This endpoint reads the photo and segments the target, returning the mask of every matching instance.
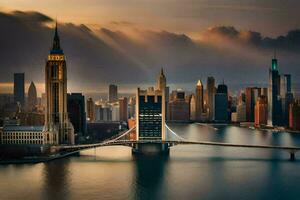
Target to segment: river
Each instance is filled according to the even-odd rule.
[[[136,157],[132,156],[130,148],[121,146],[105,147],[83,151],[80,156],[67,158],[45,163],[34,164],[0,165],[0,200],[20,199],[37,200],[41,199],[58,200],[67,200],[71,199],[80,200],[105,199],[109,200],[132,199],[152,200],[157,199],[201,199],[205,200],[216,199],[237,199],[241,200],[268,199],[276,200],[283,199],[300,199],[300,152],[296,157],[296,161],[290,161],[288,152],[275,150],[255,149],[192,145],[186,146],[179,145],[171,148],[169,157],[150,156]],[[296,134],[260,131],[232,126],[216,125],[212,126],[197,124],[169,124],[176,133],[185,138],[191,140],[226,142],[241,144],[250,144],[296,146],[300,146],[300,134]]]

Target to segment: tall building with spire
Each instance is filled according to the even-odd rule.
[[[276,57],[276,53],[274,53],[274,56],[272,60],[272,64],[270,69],[269,70],[269,76],[268,95],[268,124],[269,126],[273,126],[280,125],[281,123],[281,110],[280,91],[280,77],[278,69],[278,63]]]
[[[166,86],[166,78],[163,71],[163,69],[162,67],[159,77],[157,79],[157,88],[155,89],[160,90],[162,91],[165,90]]]
[[[195,94],[195,102],[196,110],[195,115],[196,113],[196,119],[197,121],[201,121],[202,120],[203,106],[203,85],[201,81],[202,80],[198,80],[196,87]]]
[[[57,26],[56,22],[55,33],[53,42],[53,46],[51,50],[46,63],[45,72],[46,103],[45,124],[44,130],[45,132],[45,143],[48,144],[58,145],[61,144],[74,144],[74,129],[69,119],[67,109],[67,73],[66,62],[65,57],[60,45],[60,39],[58,33]]]
[[[169,120],[168,118],[169,114],[168,106],[169,102],[169,87],[167,87],[167,83],[165,74],[164,73],[164,72],[162,67],[159,75],[157,79],[156,86],[156,90],[158,90],[164,92],[165,98],[166,115],[166,119]]]

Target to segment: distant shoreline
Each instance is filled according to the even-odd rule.
[[[52,161],[54,160],[63,158],[75,155],[78,155],[78,153],[76,150],[75,152],[71,152],[63,154],[59,154],[51,155],[44,157],[31,157],[18,159],[14,159],[0,160],[0,165],[18,164],[34,164],[47,162]]]

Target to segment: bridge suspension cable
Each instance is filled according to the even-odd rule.
[[[165,123],[165,127],[174,135],[178,138],[183,141],[186,141],[186,139],[182,137],[177,134],[166,124]]]
[[[126,133],[123,133],[117,137],[109,140],[103,143],[108,143],[113,142],[127,135],[133,130],[137,127],[135,126],[133,127],[125,132]]]

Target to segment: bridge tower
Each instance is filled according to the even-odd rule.
[[[144,145],[140,143],[135,145],[133,148],[133,153],[140,153],[144,154],[151,153],[149,154],[156,153],[168,153],[169,151],[168,144],[163,143],[166,139],[165,116],[166,109],[165,106],[165,90],[155,90],[152,86],[146,90],[140,90],[140,88],[137,88],[136,97],[136,141],[145,141]],[[145,142],[148,141],[154,141],[156,140],[163,142],[160,144],[151,144],[151,142]]]

